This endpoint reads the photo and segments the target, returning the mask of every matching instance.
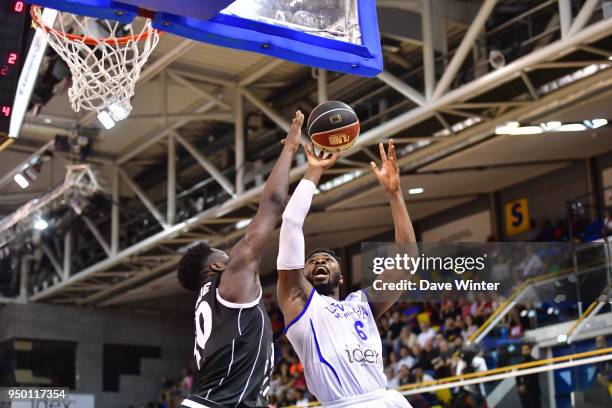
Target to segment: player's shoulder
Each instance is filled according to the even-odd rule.
[[[352,292],[345,297],[344,302],[349,302],[354,303],[352,302],[361,303],[368,303],[368,296],[366,290],[362,289]]]

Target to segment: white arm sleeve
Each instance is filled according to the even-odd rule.
[[[285,209],[282,216],[282,223],[280,231],[279,248],[279,253],[277,259],[277,270],[287,270],[302,269],[305,264],[305,245],[302,227],[311,205],[312,198],[316,190],[315,184],[309,180],[302,179],[296,188]]]

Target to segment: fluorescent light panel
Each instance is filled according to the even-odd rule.
[[[97,116],[97,117],[100,122],[107,130],[112,128],[115,126],[115,122],[109,113],[105,111],[101,111]]]
[[[13,178],[16,183],[23,189],[27,188],[30,184],[28,180],[20,173],[16,173]]]
[[[544,123],[542,123],[538,126],[533,125],[527,126],[520,126],[519,122],[509,122],[502,126],[496,126],[495,133],[499,135],[519,135],[538,134],[546,132],[576,132],[599,128],[608,124],[607,119],[593,119],[583,121],[583,123],[573,123],[563,124],[558,121],[551,121]]]
[[[408,193],[411,195],[420,194],[424,192],[424,188],[419,187],[417,188],[412,188],[408,190]]]

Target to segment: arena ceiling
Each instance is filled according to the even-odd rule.
[[[88,134],[94,141],[94,153],[89,157],[105,185],[105,202],[86,211],[94,226],[77,224],[92,243],[92,260],[66,268],[62,239],[34,260],[28,292],[31,300],[86,305],[108,305],[181,292],[171,275],[179,255],[177,251],[194,240],[205,239],[215,245],[227,246],[239,239],[244,230],[237,225],[253,216],[261,184],[279,151],[278,143],[295,108],[308,111],[324,98],[348,101],[360,113],[363,129],[358,143],[322,182],[337,185],[319,194],[315,201],[316,212],[306,221],[309,245],[341,247],[391,229],[390,219],[367,163],[378,155],[376,143],[394,137],[400,148],[403,185],[425,188],[422,195],[408,197],[409,209],[415,221],[489,193],[610,150],[612,128],[604,127],[587,132],[550,132],[534,135],[495,135],[495,128],[511,120],[533,125],[557,120],[565,123],[612,117],[612,72],[608,58],[612,53],[612,20],[605,19],[594,1],[586,1],[569,22],[559,12],[559,1],[434,1],[439,7],[423,16],[416,0],[378,1],[386,71],[378,78],[361,78],[322,71],[263,56],[198,43],[164,34],[138,84],[131,117],[110,130],[103,130],[92,115],[72,113],[65,92],[60,91],[35,115],[29,115],[20,138],[3,155],[2,171],[7,173],[57,134]],[[75,160],[71,155],[57,154],[27,191],[12,185],[3,186],[0,210],[5,214],[62,182],[65,164]],[[168,185],[175,185],[177,214],[187,205],[186,218],[168,217]],[[488,51],[494,48],[506,52],[506,65],[495,70],[488,62]],[[262,274],[273,273],[275,255],[272,243],[262,265]],[[299,161],[291,175],[297,180],[305,168]],[[175,165],[176,179],[169,181],[169,158]],[[245,143],[245,157],[237,153],[236,140]],[[148,217],[140,225],[130,218],[130,213]],[[202,197],[205,202],[194,214],[194,202]],[[415,24],[395,24],[397,15]],[[509,46],[505,39],[514,36],[521,43]],[[170,146],[177,151],[175,156],[169,155]],[[494,6],[485,14],[484,5]]]

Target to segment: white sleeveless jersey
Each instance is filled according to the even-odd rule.
[[[382,344],[373,313],[367,301],[366,294],[361,291],[350,293],[344,301],[337,301],[330,297],[320,295],[313,289],[303,311],[284,329],[304,367],[306,380],[309,390],[323,404],[383,390],[386,386],[386,379],[383,369]]]

